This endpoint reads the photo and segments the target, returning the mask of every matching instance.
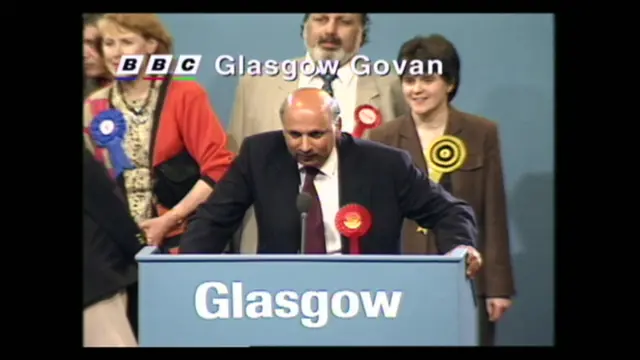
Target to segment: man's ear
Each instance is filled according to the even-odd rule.
[[[341,116],[337,116],[335,120],[334,121],[334,125],[337,132],[341,132],[342,125],[342,121]]]

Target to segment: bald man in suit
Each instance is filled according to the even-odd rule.
[[[239,148],[244,138],[259,133],[282,129],[279,113],[280,106],[287,95],[299,88],[312,87],[324,89],[337,99],[341,107],[343,132],[351,133],[355,127],[354,113],[357,106],[369,104],[380,110],[383,122],[388,121],[406,113],[407,107],[403,97],[399,80],[396,74],[361,76],[356,75],[352,70],[349,63],[367,41],[369,18],[366,13],[315,13],[305,14],[302,27],[302,34],[308,52],[305,57],[293,60],[299,63],[304,60],[318,61],[327,60],[337,60],[342,65],[334,78],[310,77],[300,74],[296,80],[286,80],[284,74],[277,76],[245,76],[240,79],[229,129],[230,146]],[[252,207],[247,212],[244,225],[234,242],[236,249],[243,253],[256,253],[257,227]]]

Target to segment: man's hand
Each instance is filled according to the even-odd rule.
[[[449,255],[453,252],[459,249],[466,249],[467,251],[466,261],[467,265],[467,274],[470,278],[474,278],[482,266],[482,257],[478,251],[472,246],[460,245],[462,246],[458,246],[445,255]]]
[[[503,298],[486,298],[486,307],[489,318],[490,321],[495,322],[499,320],[507,310],[511,307],[512,303],[511,299]]]

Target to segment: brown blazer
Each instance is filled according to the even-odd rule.
[[[515,292],[509,246],[507,212],[498,129],[495,123],[484,118],[461,112],[452,107],[445,134],[456,136],[463,141],[467,149],[467,159],[460,169],[450,174],[451,188],[452,194],[470,203],[475,212],[480,234],[478,247],[484,258],[484,269],[478,277],[479,295],[489,297],[512,297]],[[404,115],[394,120],[384,124],[369,133],[369,139],[408,151],[412,157],[416,166],[426,172],[427,168],[419,138],[412,119],[409,115]],[[426,239],[424,234],[417,232],[418,224],[406,219],[403,230],[403,252],[411,254],[437,254],[433,232],[428,232]]]

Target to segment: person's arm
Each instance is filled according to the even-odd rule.
[[[509,242],[507,210],[506,198],[503,175],[499,135],[497,126],[493,125],[489,130],[485,148],[485,173],[484,232],[484,247],[483,252],[485,259],[485,265],[486,293],[487,297],[510,298],[515,292],[515,288],[512,270]]]
[[[216,184],[225,173],[233,160],[234,154],[227,149],[227,136],[208,98],[207,92],[199,86],[197,90],[185,105],[184,118],[179,119],[180,132],[187,150],[199,164],[202,176],[184,198],[168,212],[166,216],[172,216],[178,221],[183,220],[196,210],[196,208],[210,196]]]
[[[93,155],[86,147],[83,151],[83,207],[104,231],[109,234],[128,260],[133,261],[135,255],[146,243],[143,233],[129,213],[124,197],[119,188],[107,173],[107,169],[94,159]]]
[[[246,210],[255,202],[251,184],[253,180],[251,174],[249,162],[249,143],[244,141],[237,157],[226,174],[216,185],[216,190],[198,209],[181,239],[179,253],[221,253],[230,242],[235,233],[242,223]]]
[[[458,246],[463,245],[475,247],[477,240],[477,230],[473,210],[467,203],[451,195],[441,186],[429,180],[426,174],[415,167],[408,153],[401,151],[398,161],[395,162],[395,182],[400,208],[405,217],[413,220],[421,226],[435,232],[438,250],[442,254],[446,253]]]

